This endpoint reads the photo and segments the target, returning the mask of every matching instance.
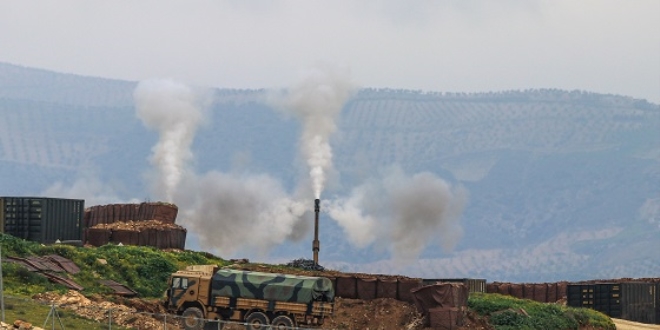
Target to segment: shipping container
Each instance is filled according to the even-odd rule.
[[[83,229],[84,200],[37,197],[0,197],[0,230],[5,233],[19,238],[51,245],[57,241],[81,241]]]
[[[432,285],[438,283],[458,283],[466,285],[469,289],[469,292],[479,292],[486,293],[486,279],[456,278],[452,279],[423,279],[422,282],[423,285]]]
[[[637,322],[652,324],[660,324],[660,298],[657,292],[659,284],[642,282],[625,282],[623,283],[569,284],[567,290],[567,305],[574,307],[584,307],[594,309],[614,318],[619,318]]]
[[[575,307],[594,308],[594,296],[595,284],[569,284],[567,287],[567,305],[570,306]]]

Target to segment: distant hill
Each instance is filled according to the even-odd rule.
[[[376,247],[359,250],[349,245],[339,227],[331,221],[322,221],[322,265],[349,271],[396,272],[414,276],[435,277],[482,277],[492,280],[529,281],[623,277],[653,277],[660,271],[660,171],[660,105],[624,96],[549,89],[468,94],[438,93],[369,88],[360,90],[345,106],[333,143],[335,167],[339,176],[332,193],[343,194],[377,169],[396,163],[409,172],[429,171],[454,184],[461,184],[469,193],[469,201],[461,219],[464,235],[452,253],[431,245],[423,253],[420,260],[401,265],[393,264],[386,253]],[[59,182],[70,185],[80,176],[92,176],[114,193],[98,202],[149,198],[143,179],[157,134],[146,130],[135,114],[132,95],[136,83],[64,74],[0,63],[0,195],[38,195]],[[210,122],[198,132],[193,147],[198,171],[230,170],[237,158],[247,158],[250,170],[278,177],[291,189],[300,173],[295,164],[299,124],[260,102],[265,91],[217,89]],[[271,258],[291,259],[310,254],[310,239],[297,243],[289,243],[271,252]]]

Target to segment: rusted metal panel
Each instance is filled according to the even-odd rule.
[[[396,278],[378,278],[377,287],[377,298],[390,298],[395,299],[397,298],[397,294],[398,282]]]
[[[533,296],[535,301],[544,303],[549,302],[548,295],[549,288],[548,284],[544,283],[537,283],[535,284],[534,285],[534,292]]]
[[[357,290],[357,298],[363,300],[372,300],[376,298],[377,294],[376,290],[377,280],[376,278],[357,278],[357,284],[356,282]]]
[[[352,299],[357,299],[356,278],[352,276],[338,276],[336,282],[336,289],[335,289],[337,297]]]
[[[523,285],[522,283],[523,293],[523,298],[525,299],[534,300],[534,284],[528,283],[524,283]]]
[[[33,265],[38,264],[42,268],[47,270],[47,267],[42,263],[38,261],[37,262],[38,258],[31,261],[27,259],[23,258],[7,257],[3,260],[7,261],[17,263],[24,266],[30,271],[44,276],[52,282],[60,284],[70,289],[81,291],[84,287],[70,279],[62,277],[51,272],[45,271],[37,268]]]
[[[176,205],[167,203],[145,203],[136,204],[121,204],[99,205],[91,207],[85,210],[86,224],[90,227],[100,223],[110,224],[116,222],[125,222],[129,220],[137,221],[148,220],[158,220],[167,223],[174,224],[178,213],[178,208]]]
[[[438,283],[460,283],[466,285],[469,289],[470,292],[486,292],[486,279],[459,278],[443,278],[439,279],[422,279],[424,285],[432,285]]]
[[[138,293],[134,291],[126,286],[112,280],[101,280],[98,282],[103,285],[107,286],[114,290],[116,294],[122,295],[125,296],[134,296]]]
[[[66,286],[67,288],[79,291],[83,290],[84,288],[73,280],[66,278],[50,273],[40,273],[46,276],[50,281]]]
[[[94,228],[89,228],[86,235],[87,243],[93,246],[102,246],[110,243],[111,231],[107,229],[98,228],[100,229]]]
[[[124,245],[138,245],[139,241],[139,232],[135,230],[114,229],[111,236],[113,243],[121,243]]]
[[[397,293],[398,291],[398,300],[405,301],[412,303],[414,303],[414,299],[411,291],[422,286],[422,279],[399,279]]]
[[[426,319],[426,326],[430,327],[434,329],[448,329],[446,330],[456,329],[464,324],[463,318],[464,312],[461,308],[453,307],[441,307],[429,309]]]
[[[510,283],[501,283],[498,288],[498,293],[504,295],[509,295],[514,296],[514,294],[512,292],[512,284]]]
[[[557,300],[559,300],[567,297],[567,292],[568,282],[560,282],[558,283],[557,284]]]
[[[55,263],[57,264],[68,273],[72,274],[76,274],[80,272],[80,268],[72,261],[68,259],[58,255],[54,254],[45,256],[47,258],[51,260]]]
[[[24,258],[12,257],[3,257],[4,261],[15,263],[24,266],[28,271],[33,272],[38,272],[39,270],[26,261]]]
[[[516,298],[520,299],[524,299],[524,291],[523,284],[521,284],[511,283],[509,289],[510,295]]]
[[[58,265],[52,262],[46,258],[43,258],[31,256],[25,258],[28,263],[29,263],[41,271],[64,272],[64,269],[63,269]]]
[[[154,209],[153,215],[152,219],[159,220],[169,223],[175,223],[176,218],[178,213],[178,207],[173,204],[157,204]],[[150,219],[145,219],[148,220]]]

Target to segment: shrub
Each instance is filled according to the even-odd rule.
[[[489,317],[490,323],[498,330],[521,329],[557,330],[578,329],[581,325],[598,327],[615,330],[614,324],[608,317],[596,311],[578,308],[574,308],[553,304],[542,303],[495,294],[471,294],[468,303],[468,307],[479,315]],[[523,309],[527,315],[517,312]]]
[[[494,313],[490,318],[490,324],[497,326],[510,326],[518,328],[522,327],[526,322],[527,316],[524,315],[513,310],[506,310],[499,313]]]

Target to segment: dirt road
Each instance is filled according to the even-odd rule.
[[[647,324],[634,322],[626,320],[612,318],[612,320],[615,324],[617,330],[660,330],[660,325]]]

